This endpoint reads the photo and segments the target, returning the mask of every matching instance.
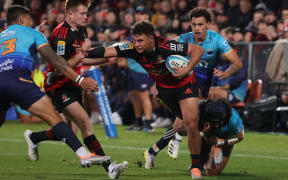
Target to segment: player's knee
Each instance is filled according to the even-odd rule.
[[[185,121],[184,124],[185,128],[187,132],[192,132],[190,133],[197,132],[198,131],[198,127],[197,120],[192,120],[194,121],[191,120],[189,121]]]

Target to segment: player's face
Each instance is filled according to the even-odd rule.
[[[203,17],[193,17],[191,21],[191,24],[192,32],[194,32],[194,35],[195,39],[200,39],[204,40],[205,36],[206,38],[207,27],[208,29],[208,24],[205,18]]]
[[[88,11],[87,7],[86,7],[82,5],[78,6],[76,10],[72,11],[69,12],[70,17],[73,22],[77,27],[86,26],[88,18],[87,15],[87,11]]]
[[[154,48],[154,36],[152,35],[147,35],[143,34],[139,35],[140,34],[137,34],[133,35],[133,43],[137,52],[140,53],[147,52],[151,52]]]

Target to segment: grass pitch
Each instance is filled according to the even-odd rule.
[[[48,180],[63,179],[76,180],[109,179],[108,175],[101,166],[94,166],[86,169],[81,167],[78,159],[71,149],[62,142],[55,142],[49,141],[41,143],[39,150],[40,157],[39,161],[35,162],[28,160],[27,151],[27,146],[23,134],[26,129],[36,131],[49,128],[47,124],[22,124],[15,122],[7,122],[0,130],[0,180],[30,180],[35,179]],[[190,159],[187,147],[187,139],[184,138],[179,156],[177,160],[169,159],[167,153],[167,149],[164,149],[157,157],[154,170],[148,170],[144,169],[144,165],[143,152],[162,136],[165,129],[157,129],[155,133],[135,132],[125,132],[126,127],[118,126],[117,129],[119,138],[115,139],[107,139],[103,126],[95,126],[95,134],[100,141],[107,155],[111,155],[113,160],[121,161],[126,160],[129,164],[128,168],[119,179],[140,180],[170,180],[191,179],[190,173],[187,169],[190,164]],[[245,134],[244,141],[235,146],[228,164],[220,177],[203,177],[203,179],[240,179],[263,180],[288,179],[288,135],[254,133],[250,132]],[[141,161],[142,167],[139,166]]]

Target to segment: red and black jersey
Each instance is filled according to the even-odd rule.
[[[132,42],[115,46],[117,52],[117,56],[122,57],[127,57],[135,59],[149,74],[151,76],[158,86],[166,88],[173,88],[182,87],[190,81],[196,82],[196,80],[194,72],[189,76],[183,79],[179,79],[173,76],[167,68],[165,64],[165,60],[168,56],[173,55],[177,55],[186,56],[188,49],[188,43],[182,43],[174,41],[169,41],[169,40],[159,36],[155,36],[154,41],[155,39],[155,48],[153,52],[147,53],[138,53],[134,47]]]
[[[80,45],[83,43],[87,36],[87,32],[85,27],[81,27],[79,30],[75,30],[65,21],[57,26],[53,31],[51,37],[49,41],[50,45],[55,52],[66,60],[70,59],[72,57],[76,54],[76,50],[73,46],[73,44]],[[78,86],[78,85],[65,76],[59,76],[55,77],[55,79],[54,84],[50,85],[49,86],[46,82],[47,78],[45,75],[45,90],[46,92],[60,87],[67,86],[74,86],[74,85]],[[81,63],[78,63],[80,64],[73,68],[79,74],[81,74],[80,69],[81,71]],[[49,63],[47,73],[55,71],[54,70],[54,68]]]

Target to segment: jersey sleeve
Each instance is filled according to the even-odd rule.
[[[217,43],[218,49],[220,50],[220,54],[222,55],[228,53],[230,53],[232,50],[231,46],[229,44],[226,39],[219,34],[218,35],[218,40],[216,41]]]
[[[134,46],[132,42],[127,43],[114,46],[117,52],[117,56],[120,57],[129,57],[133,58]]]
[[[183,42],[181,43],[188,42],[188,36],[185,34],[180,34],[178,38],[178,42]]]
[[[41,33],[40,32],[35,30],[34,32],[35,36],[36,45],[37,49],[38,49],[43,46],[46,45],[48,45],[48,42],[45,36]]]
[[[242,120],[240,116],[239,115],[236,110],[232,109],[232,113],[231,116],[230,121],[232,121],[231,125],[232,125],[230,133],[231,137],[232,135],[236,135],[238,134],[243,130],[244,126],[242,122]]]
[[[186,56],[188,51],[188,43],[176,42],[178,41],[173,40],[171,41],[166,42],[168,43],[169,51],[167,51],[169,55],[177,55]]]

